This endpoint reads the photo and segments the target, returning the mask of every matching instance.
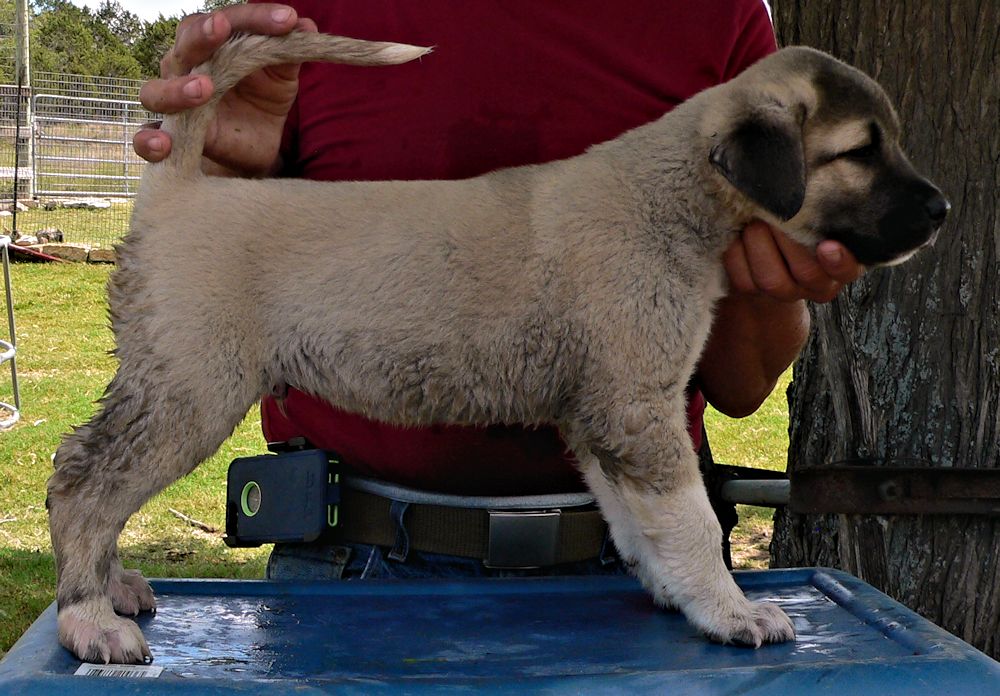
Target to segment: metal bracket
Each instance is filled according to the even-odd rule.
[[[879,514],[955,514],[1000,515],[1000,469],[968,469],[858,465],[836,465],[828,467],[811,467],[790,472],[791,486],[789,508],[797,513]]]
[[[789,483],[786,473],[752,467],[745,467],[715,463],[703,473],[712,499],[718,499],[731,503],[770,507],[778,507],[789,504]]]
[[[489,511],[489,542],[487,556],[483,564],[489,568],[514,569],[524,569],[550,566],[556,564],[560,526],[560,511]]]

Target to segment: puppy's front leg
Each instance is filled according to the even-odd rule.
[[[621,439],[603,437],[574,445],[585,479],[598,500],[621,556],[659,605],[679,608],[691,623],[715,641],[759,646],[763,643],[788,641],[794,638],[793,624],[778,606],[764,602],[751,602],[743,595],[725,566],[721,549],[722,531],[707,496],[684,423],[684,413],[681,402],[675,408],[659,410],[647,405],[630,405],[620,418],[609,418],[610,430],[619,432]],[[635,424],[637,410],[644,414],[639,432],[632,426],[618,430],[614,423]],[[656,410],[662,417],[650,415]]]

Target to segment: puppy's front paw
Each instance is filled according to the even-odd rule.
[[[119,614],[130,616],[136,616],[141,611],[155,611],[156,605],[154,594],[149,584],[138,570],[113,569],[109,585],[109,591],[114,609]]]
[[[739,612],[728,617],[718,625],[707,629],[708,637],[723,643],[731,643],[759,648],[762,644],[786,642],[795,638],[795,632],[792,622],[782,609],[774,604],[766,602],[748,602]]]
[[[83,600],[60,610],[58,614],[58,630],[60,643],[84,662],[128,664],[152,662],[152,657],[147,644],[139,628],[133,621],[117,616],[106,599]]]

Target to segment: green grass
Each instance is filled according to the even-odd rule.
[[[0,521],[0,655],[53,599],[55,582],[44,502],[46,481],[51,473],[51,457],[62,435],[89,418],[116,365],[109,353],[113,343],[107,326],[104,288],[111,268],[106,266],[14,264],[12,272],[18,335],[18,362],[22,402],[22,420],[11,431],[0,433]],[[265,451],[256,408],[213,458],[149,503],[129,522],[121,538],[123,561],[152,577],[262,577],[268,549],[231,550],[216,536],[191,527],[169,513],[169,507],[221,529],[224,525],[225,470],[232,458]],[[709,411],[707,425],[716,459],[721,462],[784,469],[787,421],[784,394],[788,376],[756,415],[736,422]],[[746,568],[765,565],[770,511],[741,507],[742,522],[736,533],[738,563]],[[0,367],[0,400],[10,400],[9,370]]]
[[[706,413],[705,420],[714,460],[720,463],[781,471],[786,470],[788,441],[788,415],[786,394],[791,378],[791,368],[779,380],[773,392],[755,413],[743,419],[731,419],[710,408]],[[731,538],[734,568],[766,568],[768,564],[768,545],[772,531],[773,509],[753,506],[737,505],[740,521]]]
[[[709,407],[705,418],[714,460],[721,463],[762,468],[784,472],[786,464],[788,412],[786,394],[791,378],[790,369],[779,380],[771,395],[753,415],[740,419],[731,419]]]

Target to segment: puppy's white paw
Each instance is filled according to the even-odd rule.
[[[706,628],[706,633],[711,639],[724,643],[731,643],[759,648],[762,644],[786,642],[795,638],[795,632],[792,622],[782,609],[774,604],[766,602],[751,602],[747,601],[740,611],[730,615],[718,623]]]
[[[114,609],[119,614],[130,616],[136,616],[142,611],[155,611],[156,603],[152,589],[140,572],[136,570],[126,570],[119,568],[112,571],[108,589]]]
[[[84,662],[128,664],[152,662],[152,657],[147,644],[139,628],[133,621],[117,616],[106,599],[83,600],[60,610],[58,614],[58,631],[60,643]]]

